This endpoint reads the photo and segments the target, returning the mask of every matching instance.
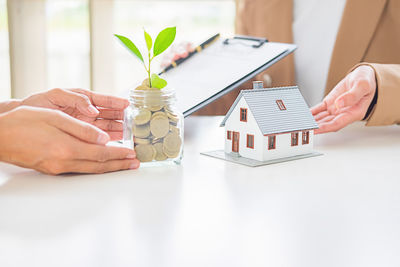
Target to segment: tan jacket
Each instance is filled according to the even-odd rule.
[[[386,125],[400,122],[400,0],[347,0],[334,48],[332,55],[325,94],[329,93],[338,82],[357,64],[364,62],[374,68],[377,77],[378,93],[377,103],[368,119],[367,125]],[[236,33],[261,37],[265,37],[274,42],[293,42],[292,26],[293,18],[293,0],[236,0],[237,11],[236,18]],[[272,77],[272,86],[295,85],[294,64],[294,58],[292,54],[266,71]],[[203,109],[199,114],[213,114],[224,115],[238,94],[237,90],[226,95],[219,100]],[[249,83],[244,88],[249,88]]]

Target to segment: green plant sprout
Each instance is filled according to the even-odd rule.
[[[161,31],[156,38],[153,48],[153,42],[151,37],[144,29],[144,36],[148,52],[148,67],[147,67],[142,55],[142,54],[135,44],[127,37],[116,34],[115,35],[129,51],[133,53],[143,64],[145,68],[148,75],[149,83],[150,88],[156,88],[160,89],[164,88],[167,84],[167,82],[156,74],[151,72],[151,63],[154,58],[159,55],[163,53],[173,42],[175,38],[176,34],[176,27],[170,27]]]

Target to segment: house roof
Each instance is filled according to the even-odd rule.
[[[254,117],[263,135],[305,130],[317,129],[318,126],[297,86],[292,87],[287,87],[260,89],[242,90],[226,115],[220,126],[224,126],[231,114],[242,97],[244,98],[248,105],[250,110]],[[280,110],[276,102],[278,100],[282,100],[287,110]]]

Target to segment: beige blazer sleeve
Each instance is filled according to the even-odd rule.
[[[386,64],[366,63],[362,63],[357,65],[366,65],[370,66],[374,69],[376,77],[377,85],[377,102],[371,113],[367,119],[366,126],[376,126],[383,125],[400,124],[400,64]]]

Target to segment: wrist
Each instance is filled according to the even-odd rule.
[[[375,89],[374,91],[374,95],[369,106],[368,107],[363,119],[361,120],[365,121],[368,120],[377,103],[378,93],[378,85],[375,71],[373,67],[369,65],[363,65],[360,67],[365,67],[369,68],[372,73],[371,76],[372,83]]]
[[[378,91],[376,88],[374,96],[367,110],[363,119],[362,119],[363,121],[368,120],[368,119],[370,116],[377,102],[378,95]]]

